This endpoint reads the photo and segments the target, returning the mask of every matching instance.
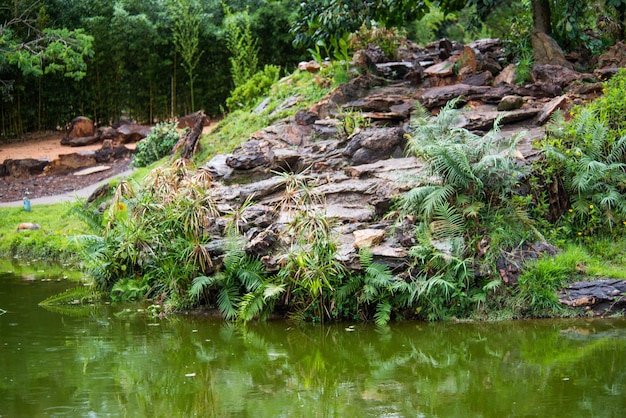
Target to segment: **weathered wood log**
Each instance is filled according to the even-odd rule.
[[[182,147],[181,158],[186,159],[191,159],[196,152],[198,140],[208,119],[203,110],[201,110],[193,114],[194,116],[193,128],[184,136],[180,139],[174,147],[171,153],[175,154]]]

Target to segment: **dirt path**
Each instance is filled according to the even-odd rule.
[[[48,131],[30,135],[23,141],[6,144],[0,144],[0,162],[9,159],[23,159],[30,158],[54,160],[61,154],[68,154],[81,151],[94,151],[100,149],[102,145],[101,143],[83,147],[72,147],[60,145],[60,141],[66,132],[51,131]]]
[[[14,206],[21,201],[27,190],[34,204],[62,202],[75,199],[75,194],[81,197],[94,185],[121,174],[129,169],[130,159],[122,159],[106,165],[111,167],[105,171],[84,176],[66,175],[40,175],[23,178],[5,177],[0,177],[0,203],[5,203],[1,206]],[[65,133],[57,131],[46,131],[28,134],[19,141],[7,144],[0,144],[0,162],[10,159],[17,160],[31,158],[52,161],[60,155],[101,149],[102,143],[81,147],[72,147],[60,145],[61,139]],[[126,144],[126,148],[134,148],[136,144]]]

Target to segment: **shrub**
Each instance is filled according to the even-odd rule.
[[[572,119],[567,123],[562,116],[553,118],[543,147],[546,155],[546,170],[559,175],[554,181],[562,180],[569,202],[569,209],[561,218],[561,225],[565,233],[572,237],[587,235],[595,235],[599,232],[612,233],[615,227],[626,225],[626,133],[623,123],[623,114],[626,109],[626,99],[623,93],[626,82],[626,71],[622,70],[612,80],[605,84],[605,96],[584,107],[579,107],[572,110]]]
[[[133,165],[137,167],[144,167],[162,158],[170,153],[180,138],[177,129],[177,123],[160,123],[155,126],[149,135],[137,144],[137,151],[133,158]]]
[[[226,104],[229,110],[244,109],[250,109],[255,105],[259,98],[266,94],[272,85],[278,81],[280,73],[280,67],[272,65],[266,65],[263,70],[255,74],[245,83],[238,87],[232,92],[230,97],[226,100]]]

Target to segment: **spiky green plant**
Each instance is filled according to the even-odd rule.
[[[285,283],[289,284],[289,292],[292,296],[291,303],[296,310],[295,316],[300,317],[305,316],[311,312],[315,312],[314,318],[322,322],[327,318],[335,318],[338,314],[333,302],[333,293],[346,276],[347,272],[342,263],[337,260],[337,244],[334,236],[332,222],[323,211],[306,208],[295,214],[286,231],[286,238],[289,242],[288,249],[282,258],[283,265],[277,276]]]
[[[113,292],[117,299],[138,298],[138,293],[145,292],[141,296],[163,294],[183,304],[193,277],[209,273],[214,269],[213,262],[206,246],[208,238],[205,232],[210,220],[218,214],[208,189],[210,182],[204,173],[193,173],[185,160],[177,160],[171,165],[155,170],[142,188],[123,181],[119,183],[111,203],[102,220],[101,236],[85,236],[77,238],[82,242],[88,267],[100,289]]]

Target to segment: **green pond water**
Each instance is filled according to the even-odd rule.
[[[459,417],[626,417],[626,321],[622,319],[602,320],[530,321],[464,324],[405,322],[382,328],[358,323],[326,326],[300,326],[280,321],[239,328],[217,319],[181,316],[159,319],[125,306],[108,305],[84,309],[73,314],[47,310],[38,306],[40,301],[76,284],[66,280],[48,281],[0,273],[0,417]]]

